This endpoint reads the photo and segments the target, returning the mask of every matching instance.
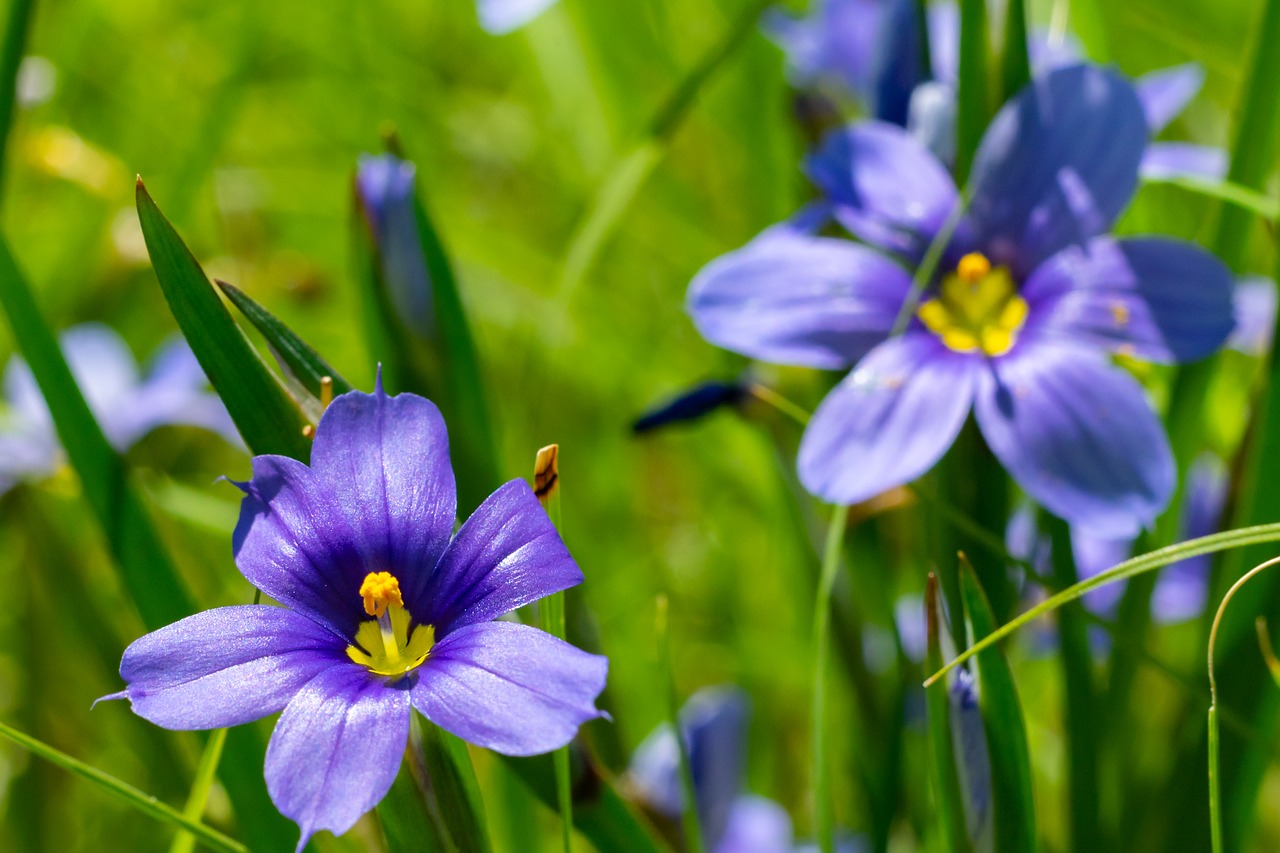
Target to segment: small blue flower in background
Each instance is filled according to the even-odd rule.
[[[1262,276],[1246,276],[1237,283],[1235,293],[1235,326],[1226,345],[1247,355],[1258,357],[1264,356],[1272,347],[1277,311],[1277,292],[1275,282]]]
[[[1176,476],[1167,438],[1139,383],[1109,362],[1113,352],[1162,363],[1198,360],[1220,347],[1233,327],[1232,276],[1220,261],[1192,243],[1158,237],[1112,238],[1105,234],[1135,191],[1148,128],[1144,109],[1130,83],[1110,70],[1080,64],[1047,72],[1002,108],[983,137],[973,165],[968,206],[943,251],[938,272],[900,334],[890,336],[912,290],[912,271],[962,201],[945,167],[902,128],[876,121],[843,130],[839,158],[830,145],[809,169],[832,203],[837,220],[870,246],[779,229],[707,265],[691,283],[687,308],[702,335],[713,343],[761,360],[828,369],[855,368],[822,402],[805,431],[799,454],[799,477],[810,492],[831,503],[854,504],[917,478],[942,458],[972,411],[989,446],[1025,493],[1060,517],[1105,538],[1132,537],[1168,504]]]
[[[492,35],[501,35],[514,31],[535,18],[558,0],[477,0],[477,10],[482,27]]]
[[[745,751],[749,710],[748,698],[737,688],[721,687],[701,689],[689,699],[679,713],[679,724],[689,756],[699,818],[709,853],[789,853],[792,849],[792,823],[780,805],[764,798],[743,793],[746,769]],[[642,742],[635,752],[627,776],[639,798],[658,813],[677,821],[686,808],[681,784],[679,747],[669,726],[661,726]]]
[[[777,10],[765,18],[765,29],[786,52],[793,78],[800,86],[830,81],[858,97],[871,117],[903,127],[947,163],[954,153],[960,15],[954,2],[928,3],[927,18],[931,65],[927,74],[920,57],[917,0],[817,0],[810,16],[799,20]],[[1145,111],[1151,136],[1157,135],[1180,114],[1203,86],[1204,70],[1194,63],[1151,72],[1133,81]],[[1219,148],[1182,142],[1152,142],[1139,169],[1144,177],[1194,176],[1220,179],[1226,172],[1226,153]],[[1080,62],[1084,55],[1074,39],[1033,29],[1028,38],[1028,53],[1035,76]]]
[[[243,444],[219,397],[206,390],[208,382],[188,345],[179,337],[158,350],[144,379],[126,343],[110,328],[93,322],[66,329],[60,337],[61,348],[73,375],[110,444],[122,453],[158,426],[187,425],[214,431],[239,448]],[[29,366],[18,356],[6,366],[3,379],[6,411],[0,426],[0,493],[11,488],[19,481],[47,477],[56,472],[64,459],[50,413]]]
[[[581,573],[527,483],[518,479],[501,487],[453,534],[457,499],[445,425],[434,404],[410,393],[388,398],[380,386],[374,395],[352,392],[334,399],[317,426],[310,467],[285,456],[255,456],[233,541],[237,566],[250,583],[284,605],[231,606],[205,611],[142,637],[126,649],[120,668],[127,689],[108,698],[129,698],[135,713],[169,729],[213,729],[246,723],[283,710],[267,750],[265,774],[272,801],[302,828],[298,851],[317,830],[343,833],[384,797],[400,767],[414,707],[433,723],[472,743],[512,756],[543,753],[567,744],[582,723],[601,716],[594,703],[605,683],[607,662],[532,627],[494,618],[583,581]]]
[[[957,766],[965,804],[966,824],[970,839],[978,850],[991,850],[994,828],[991,794],[991,771],[986,737],[976,682],[968,670],[961,668],[956,671],[948,688],[950,720]]]
[[[397,314],[411,332],[429,341],[436,337],[434,297],[415,211],[415,165],[390,154],[375,156],[361,155],[358,161],[356,180],[357,196],[371,230],[381,272]]]

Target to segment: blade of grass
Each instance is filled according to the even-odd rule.
[[[1280,220],[1280,202],[1260,192],[1227,180],[1215,181],[1183,175],[1143,178],[1144,184],[1165,184],[1216,199],[1269,222]]]
[[[1025,0],[1010,0],[1005,11],[1006,17],[1002,55],[1001,96],[998,100],[1002,103],[1010,98],[1030,82],[1031,72],[1028,51],[1028,39]]]
[[[281,321],[237,287],[226,282],[216,281],[216,285],[240,312],[263,336],[284,364],[312,395],[319,399],[325,392],[322,387],[322,380],[328,377],[332,383],[330,393],[337,395],[353,390],[353,386],[339,374],[322,356]]]
[[[4,39],[0,46],[0,193],[3,188],[8,142],[11,132],[17,99],[17,77],[25,49],[25,45],[33,16],[34,0],[11,0],[9,11],[5,24]]]
[[[830,648],[831,597],[840,562],[848,515],[848,506],[839,506],[834,508],[828,532],[815,600],[813,620],[814,625],[811,722],[813,805],[817,840],[822,853],[835,853],[835,824],[830,786],[830,766],[828,762],[826,732],[826,694],[828,661]]]
[[[679,759],[679,775],[684,807],[681,818],[685,850],[689,853],[705,853],[705,844],[701,824],[689,750],[680,726],[678,698],[671,655],[667,598],[664,594],[657,599],[656,633],[659,649],[659,665],[665,698],[665,709],[668,723],[675,737]]]
[[[976,670],[982,714],[990,761],[996,853],[1020,853],[1037,850],[1036,826],[1029,751],[1024,720],[1012,672],[1001,650],[989,647],[976,656]],[[960,581],[966,619],[972,637],[987,636],[995,627],[994,618],[973,568],[961,553]]]
[[[214,829],[191,819],[168,805],[99,769],[78,760],[42,742],[0,722],[0,735],[45,760],[93,784],[101,790],[123,801],[132,807],[158,820],[190,833],[211,849],[231,853],[248,853],[248,848]]]
[[[310,444],[302,432],[306,423],[299,408],[241,331],[189,249],[156,205],[139,178],[137,185],[137,208],[146,244],[158,279],[171,310],[207,377],[224,403],[246,443],[255,454],[275,454],[291,456],[305,462],[309,458]]]
[[[926,690],[927,717],[930,751],[932,759],[935,802],[939,815],[945,850],[949,853],[967,853],[973,849],[966,829],[964,801],[956,759],[950,716],[948,686],[945,681],[939,681]],[[940,668],[943,662],[941,640],[942,623],[937,576],[931,572],[928,577],[925,600],[927,635],[926,667],[931,671]]]
[[[431,726],[416,714],[412,714],[409,740],[401,767],[386,797],[377,805],[376,810],[389,853],[457,853],[457,847],[451,839],[426,765],[424,745],[424,726]]]
[[[198,823],[203,816],[226,740],[227,729],[221,729],[211,732],[204,748],[183,814],[188,820]],[[170,853],[191,853],[196,843],[196,837],[183,829],[177,833],[170,847]]]
[[[486,826],[483,802],[466,744],[459,738],[430,723],[422,725],[422,751],[426,775],[445,827],[459,853],[488,853],[491,849]]]
[[[981,138],[992,115],[988,78],[988,26],[985,0],[960,0],[960,34],[958,79],[955,171],[958,185],[963,186],[967,179],[973,158]]]

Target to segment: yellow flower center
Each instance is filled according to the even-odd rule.
[[[922,303],[917,310],[917,315],[927,328],[936,334],[948,348],[958,352],[981,352],[990,356],[1002,355],[1011,349],[1028,313],[1027,302],[1018,295],[1009,271],[1004,267],[992,268],[990,261],[980,253],[970,253],[961,258],[954,272],[944,277],[937,296]]]
[[[362,622],[357,631],[355,644],[347,647],[347,655],[354,662],[365,666],[376,674],[396,676],[406,673],[425,661],[434,644],[434,628],[430,625],[413,625],[410,613],[404,608],[397,578],[387,572],[368,573],[359,590],[366,613],[377,618]]]

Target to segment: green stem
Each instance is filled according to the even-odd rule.
[[[4,179],[7,145],[12,127],[17,98],[17,77],[33,15],[34,0],[12,0],[4,32],[4,40],[0,47],[0,187]]]
[[[213,784],[226,740],[227,729],[217,729],[210,734],[198,766],[196,776],[183,812],[186,817],[194,822],[198,822],[204,814],[209,794]],[[181,830],[175,837],[170,847],[170,853],[192,853],[196,839],[193,834]]]
[[[670,646],[668,600],[662,595],[657,601],[657,629],[662,676],[665,685],[667,718],[677,744],[681,787],[685,806],[682,815],[682,825],[687,853],[705,853],[705,848],[689,752],[679,720],[679,706]]]
[[[830,602],[839,564],[848,516],[848,506],[838,506],[834,509],[828,532],[814,608],[814,658],[812,714],[812,774],[814,793],[814,809],[817,838],[822,853],[834,853],[835,843],[834,818],[830,787],[830,770],[826,753],[826,690],[830,635]]]
[[[972,160],[991,116],[988,88],[988,32],[986,0],[960,0],[960,30],[955,167],[957,184],[963,186],[967,180]]]

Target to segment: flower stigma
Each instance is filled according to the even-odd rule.
[[[404,608],[398,580],[387,571],[367,574],[359,589],[365,612],[375,618],[361,622],[356,634],[356,643],[347,647],[347,655],[354,662],[365,666],[376,674],[395,676],[403,675],[423,662],[434,644],[434,628],[430,625],[414,625],[408,611]]]
[[[1006,267],[993,267],[985,255],[975,252],[962,256],[954,272],[945,276],[936,296],[923,302],[917,310],[917,315],[927,328],[936,334],[948,348],[958,352],[981,352],[989,356],[1003,355],[1011,349],[1028,313],[1027,302],[1018,295],[1010,273]]]

